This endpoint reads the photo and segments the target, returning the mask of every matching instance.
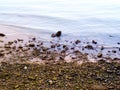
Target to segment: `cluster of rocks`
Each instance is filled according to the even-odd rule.
[[[89,61],[88,58],[89,54],[90,56],[92,51],[96,51],[94,57],[97,61],[97,59],[102,60],[100,59],[105,59],[114,60],[109,57],[105,57],[103,53],[102,53],[105,48],[106,47],[102,46],[100,48],[96,47],[98,46],[98,42],[94,40],[93,39],[90,44],[90,42],[85,42],[87,43],[80,41],[82,40],[68,41],[64,41],[67,42],[71,42],[69,43],[65,43],[53,41],[47,42],[47,44],[49,45],[45,46],[45,44],[46,42],[44,42],[34,37],[32,38],[26,42],[25,43],[23,39],[18,39],[13,41],[9,41],[9,42],[4,44],[4,46],[0,48],[0,58],[2,58],[4,60],[9,60],[9,59],[14,61],[19,60],[23,61],[30,60],[36,60],[34,59],[35,57],[38,61],[40,60],[41,62],[41,60],[45,62],[55,62],[61,60],[68,62],[74,61],[78,62]],[[59,31],[55,34],[50,35],[53,37],[59,37],[63,34],[61,33],[63,32]],[[114,54],[118,53],[117,52],[116,50],[111,50],[113,51],[109,51],[109,53],[112,52]],[[114,58],[115,61],[119,60],[119,58]],[[4,36],[4,34],[0,34],[2,36]],[[84,46],[82,45],[85,44]],[[119,50],[120,52],[120,49]]]

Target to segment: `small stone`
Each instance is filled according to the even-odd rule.
[[[37,40],[35,39],[37,38],[32,38],[33,41]]]
[[[51,45],[51,48],[55,48],[55,45]]]
[[[57,36],[54,34],[51,35],[52,39],[53,38]]]
[[[104,50],[104,47],[102,45],[101,50]]]
[[[120,42],[116,43],[119,45],[120,45]]]
[[[5,35],[6,34],[0,33],[0,37],[4,37]]]
[[[98,53],[97,57],[100,58],[104,55],[102,53]]]
[[[80,42],[80,40],[76,40],[75,43],[75,44],[79,44]]]
[[[33,43],[29,44],[29,47],[35,47],[35,44],[31,44]]]
[[[89,45],[85,46],[85,48],[90,49],[94,49],[92,45]]]
[[[94,40],[92,40],[93,45],[94,44],[96,44],[98,43]]]
[[[56,37],[60,37],[62,33],[63,32],[59,31],[56,33]]]
[[[112,50],[113,53],[116,53],[116,50]]]
[[[63,48],[66,48],[66,45],[63,45]]]
[[[0,57],[3,57],[5,55],[2,53],[0,53]]]
[[[51,85],[54,83],[52,82],[54,81],[50,80],[47,82]]]
[[[19,42],[24,40],[22,39],[17,39]]]
[[[27,67],[27,66],[25,66],[24,68],[26,71]]]

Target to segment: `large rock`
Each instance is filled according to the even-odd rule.
[[[54,38],[55,37],[59,37],[63,34],[62,33],[61,31],[57,31],[54,35],[54,33],[50,36]]]
[[[5,35],[6,34],[0,33],[0,37],[4,37]]]

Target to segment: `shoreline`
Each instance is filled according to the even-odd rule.
[[[24,61],[38,62],[42,62],[42,63],[47,61],[54,62],[61,60],[68,62],[76,62],[80,63],[88,61],[89,62],[96,62],[99,60],[105,60],[109,62],[111,61],[114,62],[120,62],[120,58],[118,57],[120,54],[120,48],[116,47],[110,47],[100,46],[97,41],[94,40],[85,42],[86,41],[77,40],[73,41],[67,40],[63,41],[57,38],[54,38],[50,37],[52,34],[49,36],[51,39],[50,41],[44,41],[40,39],[35,36],[29,35],[31,36],[29,36],[25,34],[21,34],[24,32],[16,32],[21,30],[21,28],[18,28],[10,26],[0,25],[0,28],[5,32],[0,32],[1,33],[3,33],[7,36],[3,37],[0,37],[1,42],[0,43],[1,44],[0,51],[1,56],[0,57],[1,61],[6,59],[8,62],[12,57],[13,61],[17,61],[13,59],[18,58],[27,59]],[[15,32],[17,34],[12,34]],[[114,55],[115,57],[113,57]]]
[[[87,43],[79,40],[71,41],[64,41],[67,43],[62,43],[62,41],[58,38],[53,38],[52,41],[46,42],[41,40],[41,39],[34,37],[35,36],[28,38],[26,35],[26,39],[23,37],[12,36],[14,38],[8,38],[12,35],[9,36],[8,34],[4,33],[6,36],[2,35],[4,32],[0,32],[3,37],[0,37],[0,68],[0,90],[23,90],[27,89],[40,90],[88,90],[86,89],[93,90],[110,90],[114,89],[116,90],[120,88],[119,82],[120,83],[119,77],[120,79],[120,59],[118,58],[104,57],[102,52],[97,52],[95,58],[89,59],[91,58],[88,58],[89,54],[81,52],[81,50],[86,50],[90,52],[92,52],[100,49],[105,50],[105,47],[99,47],[101,48],[96,47],[98,42],[94,41],[90,42],[92,43]],[[112,51],[113,54],[116,54],[116,51]],[[86,45],[84,46],[80,46],[84,44]]]

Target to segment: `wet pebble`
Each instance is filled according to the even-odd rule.
[[[0,37],[5,37],[5,34],[1,33],[0,32]]]
[[[62,34],[61,30],[60,32],[59,30],[56,34],[56,37],[60,37]]]
[[[102,53],[98,53],[97,57],[100,58],[104,55]]]
[[[92,40],[93,45],[94,44],[96,44],[98,43],[94,40]]]
[[[31,43],[30,45],[29,43],[29,47],[35,47],[35,44]]]
[[[75,43],[75,44],[79,44],[80,42],[80,40],[76,40]]]
[[[86,45],[85,48],[90,49],[94,50],[92,49],[94,49],[92,45]]]
[[[51,48],[55,48],[56,46],[55,45],[51,45]]]
[[[57,36],[54,34],[51,35],[52,39],[53,38]]]
[[[112,50],[113,54],[114,53],[118,52],[116,50]]]
[[[5,55],[2,53],[0,53],[0,57],[3,57]]]

